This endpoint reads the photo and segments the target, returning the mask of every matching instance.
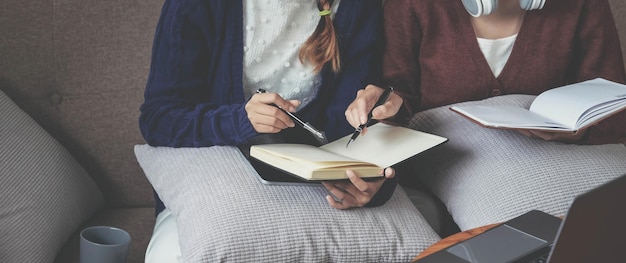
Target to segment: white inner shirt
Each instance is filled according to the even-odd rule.
[[[298,58],[299,49],[314,31],[320,19],[319,11],[317,7],[317,0],[244,0],[244,58],[243,77],[244,93],[248,100],[257,89],[262,89],[280,94],[285,99],[301,100],[300,108],[308,104],[315,96],[321,85],[321,75],[313,71],[313,67],[307,63],[303,65]],[[332,8],[332,14],[336,12],[339,1],[335,1]]]
[[[479,46],[489,66],[495,77],[499,76],[509,58],[516,40],[517,34],[511,36],[503,38],[497,39],[491,39],[477,38]]]

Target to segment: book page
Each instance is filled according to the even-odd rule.
[[[593,121],[601,117],[596,113],[591,112],[595,106],[600,105],[608,101],[622,100],[626,98],[626,86],[618,83],[613,82],[603,79],[598,78],[591,80],[552,89],[544,92],[537,97],[530,106],[530,111],[535,112],[564,125],[574,130],[578,128],[577,124],[579,119],[585,114],[590,114],[600,117],[590,119]],[[581,123],[582,126],[587,123]]]
[[[306,180],[323,180],[346,179],[345,169],[350,169],[355,171],[362,177],[379,177],[382,168],[370,163],[367,163],[332,153],[316,147],[304,144],[265,144],[251,146],[250,155],[260,161],[284,171],[300,177]]]
[[[470,118],[484,126],[496,128],[527,129],[556,130],[571,130],[559,123],[521,107],[502,105],[468,105],[464,106],[460,105],[451,107],[452,110],[457,112]]]
[[[273,155],[285,159],[290,159],[314,169],[324,168],[357,163],[363,163],[363,162],[349,157],[326,151],[314,146],[302,144],[265,144],[255,146],[255,151],[269,152]]]
[[[365,135],[360,136],[347,147],[346,146],[352,134],[320,147],[325,150],[349,157],[378,165],[380,167],[388,167],[444,142],[447,140],[446,138],[398,126],[394,126],[382,123],[378,123],[369,127]]]

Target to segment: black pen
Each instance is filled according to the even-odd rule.
[[[286,114],[295,122],[305,129],[309,131],[321,144],[324,144],[328,142],[325,135],[320,131],[318,130],[308,123],[303,121],[294,114],[288,111],[277,105],[272,103],[271,105],[276,107]],[[256,93],[267,93],[267,91],[263,89],[258,89],[257,88]]]
[[[354,141],[360,135],[364,128],[368,126],[372,119],[373,115],[373,110],[377,107],[385,103],[389,97],[393,90],[393,87],[389,86],[384,90],[384,91],[368,114],[367,120],[365,124],[361,124],[360,126],[355,129],[355,131],[348,142],[346,146],[346,148],[348,147],[350,143]]]

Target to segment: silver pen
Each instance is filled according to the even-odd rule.
[[[294,114],[290,112],[275,104],[271,104],[271,105],[276,107],[289,116],[292,120],[305,129],[315,136],[314,137],[322,144],[325,144],[329,142],[323,132],[320,131],[315,128],[310,124],[307,122],[302,121],[301,119]],[[267,93],[267,91],[263,89],[258,89],[257,88],[256,93]]]

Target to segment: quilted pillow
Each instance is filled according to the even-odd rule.
[[[410,122],[409,127],[449,138],[448,142],[414,159],[412,166],[418,175],[444,203],[460,228],[465,230],[484,225],[504,221],[533,209],[537,209],[556,215],[564,215],[574,197],[596,186],[626,173],[626,148],[623,144],[585,145],[564,144],[526,137],[514,130],[501,130],[484,128],[449,110],[449,105],[417,113]],[[458,105],[517,105],[528,108],[534,97],[529,95],[505,95],[479,101],[459,103]]]
[[[0,257],[2,262],[53,262],[57,253],[83,221],[90,217],[103,203],[103,198],[98,188],[86,172],[64,148],[2,92],[0,91],[0,223]]]
[[[328,193],[321,185],[302,186],[267,185],[260,182],[255,171],[236,147],[220,146],[197,148],[152,147],[147,145],[136,145],[135,151],[136,156],[147,177],[165,204],[176,217],[182,254],[185,262],[222,262],[227,260],[234,262],[408,262],[424,249],[439,239],[399,186],[387,204],[379,207],[355,209],[342,211],[330,207],[324,198]]]

